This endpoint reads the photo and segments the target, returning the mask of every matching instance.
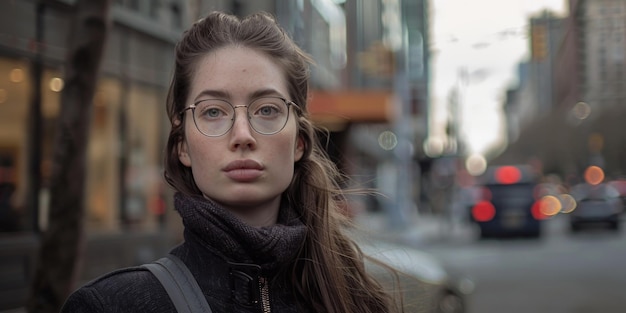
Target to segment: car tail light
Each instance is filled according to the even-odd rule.
[[[483,200],[477,203],[472,209],[472,216],[475,221],[482,222],[486,222],[492,220],[494,217],[496,212],[495,208],[491,202]]]
[[[495,173],[495,179],[498,183],[503,184],[513,184],[518,182],[521,180],[522,176],[520,169],[514,166],[502,166],[497,169]]]
[[[542,212],[542,208],[541,207],[542,203],[542,199],[538,199],[540,200],[535,201],[532,206],[531,209],[531,213],[534,219],[538,220],[542,220],[547,218],[548,216]]]

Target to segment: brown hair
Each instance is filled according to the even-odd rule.
[[[265,53],[281,65],[286,77],[290,98],[299,108],[297,116],[298,134],[305,144],[304,156],[295,164],[294,176],[290,185],[283,196],[301,216],[302,222],[308,227],[307,238],[292,268],[292,279],[297,297],[307,302],[315,312],[392,312],[393,300],[373,278],[365,271],[362,254],[354,242],[342,233],[342,221],[338,206],[344,197],[338,182],[339,176],[338,171],[319,144],[316,133],[316,129],[307,116],[307,103],[311,58],[299,48],[268,13],[257,13],[242,19],[219,12],[213,12],[193,25],[184,35],[176,48],[175,70],[167,98],[167,111],[171,124],[165,160],[165,177],[168,183],[180,192],[191,195],[201,194],[193,179],[191,169],[183,165],[178,158],[178,146],[184,137],[184,122],[180,117],[187,99],[195,66],[200,58],[213,50],[229,45],[243,46]]]

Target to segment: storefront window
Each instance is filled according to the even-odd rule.
[[[150,229],[156,227],[161,210],[152,210],[152,204],[160,198],[162,177],[160,173],[161,147],[164,140],[160,123],[163,113],[161,91],[157,88],[123,84],[114,79],[106,78],[100,81],[94,100],[94,110],[88,157],[88,230],[135,229]]]
[[[25,124],[27,114],[29,85],[28,80],[29,71],[28,62],[0,57],[0,96],[0,232],[18,231],[23,228],[24,205],[21,196],[25,189],[25,182],[24,175],[26,143]]]
[[[87,148],[86,215],[87,231],[112,230],[123,228],[151,229],[157,226],[163,212],[162,199],[161,151],[165,140],[162,121],[164,113],[163,102],[164,92],[161,88],[120,83],[118,79],[104,77],[100,80],[94,96],[90,135]],[[9,58],[0,58],[0,103],[0,232],[30,230],[32,212],[27,209],[29,144],[29,120],[32,97],[32,80],[29,61]],[[55,133],[61,106],[61,94],[65,84],[60,68],[44,68],[41,81],[41,113],[42,117],[41,140],[41,187],[38,212],[39,227],[46,230],[50,195],[48,190],[53,161]]]

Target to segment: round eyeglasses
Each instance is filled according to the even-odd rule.
[[[260,134],[267,135],[272,135],[281,131],[285,126],[289,117],[289,107],[296,104],[281,97],[262,97],[254,100],[247,106],[241,105],[233,106],[230,102],[220,99],[206,99],[200,100],[194,103],[181,112],[181,115],[188,110],[192,110],[193,119],[197,129],[204,135],[210,137],[216,137],[224,135],[233,127],[236,115],[235,109],[241,107],[246,108],[248,121],[252,129]]]

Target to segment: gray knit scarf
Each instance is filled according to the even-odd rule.
[[[305,225],[297,217],[292,208],[286,205],[282,205],[280,210],[277,224],[269,227],[258,228],[247,225],[231,213],[214,202],[205,198],[197,196],[188,196],[176,192],[174,199],[175,208],[182,218],[185,229],[185,240],[198,240],[202,245],[232,262],[249,263],[260,265],[264,270],[273,270],[284,264],[292,261],[304,242],[307,230]]]

